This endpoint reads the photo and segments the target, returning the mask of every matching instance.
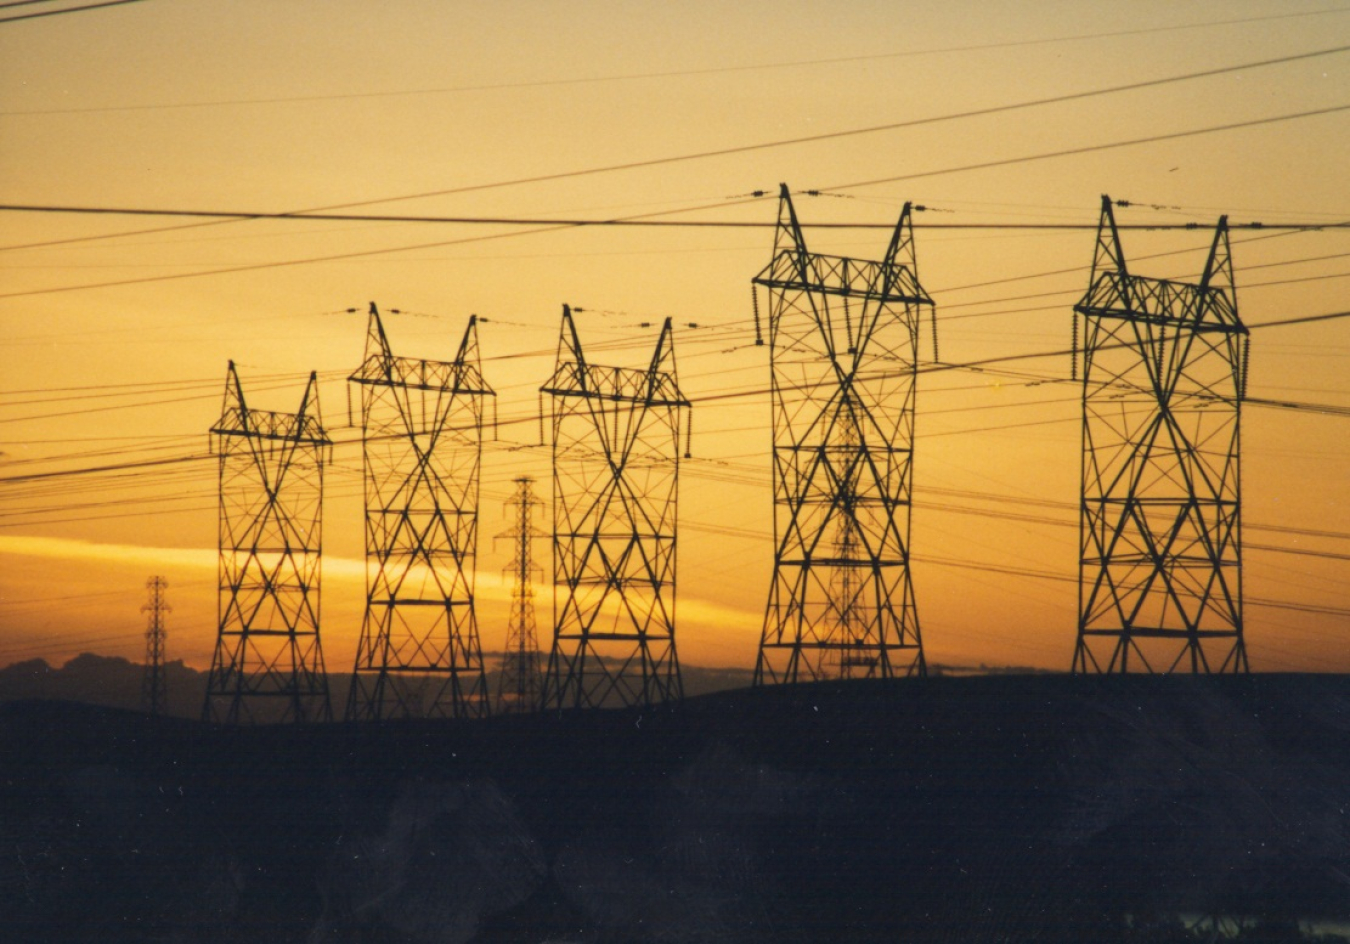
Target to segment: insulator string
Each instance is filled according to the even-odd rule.
[[[756,346],[763,346],[764,343],[761,328],[761,320],[758,299],[757,285],[753,281],[751,285],[752,293],[752,302],[754,315],[755,335],[755,342]]]
[[[847,350],[851,354],[856,352],[851,323],[851,314],[848,295],[843,295],[843,302],[846,332]]]
[[[1079,316],[1077,310],[1074,310],[1072,321],[1071,369],[1071,380],[1076,381],[1078,377],[1079,326]]]
[[[1251,340],[1250,335],[1245,335],[1243,344],[1241,374],[1239,393],[1239,400],[1245,399],[1248,385],[1248,380],[1250,345]]]

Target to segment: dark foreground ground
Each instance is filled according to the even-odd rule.
[[[1242,940],[1298,940],[1297,921],[1350,919],[1350,677],[1270,675],[1243,679],[988,677],[716,693],[655,712],[607,712],[456,723],[221,730],[67,703],[27,702],[0,706],[0,940],[328,942],[601,941],[1201,941],[1174,921],[1210,913],[1247,920]]]

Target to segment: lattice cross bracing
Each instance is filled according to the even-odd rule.
[[[923,313],[934,305],[918,281],[908,204],[900,217],[882,262],[812,254],[808,251],[786,186],[781,191],[774,259],[753,281],[769,290],[775,544],[774,571],[755,673],[755,684],[921,674],[926,670],[909,566],[910,512],[919,331]]]
[[[367,566],[367,600],[347,710],[348,719],[380,719],[414,717],[479,717],[488,713],[489,703],[475,606],[478,506],[485,398],[494,395],[480,371],[475,318],[471,316],[455,360],[444,363],[393,356],[377,307],[371,303],[365,362],[349,379],[361,387]]]
[[[647,371],[587,364],[569,307],[565,307],[556,370],[541,390],[551,396],[554,480],[554,637],[543,688],[546,708],[650,705],[683,697],[675,639],[676,528],[681,411],[689,409],[676,380],[671,321],[667,318]]]
[[[331,708],[320,637],[320,595],[324,469],[331,444],[319,418],[316,376],[312,373],[297,414],[283,414],[252,410],[247,406],[233,361],[228,368],[225,403],[220,420],[212,430],[219,462],[219,617],[217,641],[209,674],[203,716],[206,721],[228,723],[329,720]]]
[[[1105,197],[1090,288],[1074,312],[1084,320],[1082,463],[1078,638],[1073,665],[1078,672],[1245,672],[1248,666],[1243,636],[1241,577],[1240,415],[1248,335],[1237,313],[1226,221],[1220,220],[1204,272],[1198,284],[1144,278],[1128,273],[1109,199]]]

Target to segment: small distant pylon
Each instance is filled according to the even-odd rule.
[[[212,429],[214,447],[219,457],[219,632],[207,685],[203,720],[218,723],[331,721],[331,704],[320,639],[321,540],[324,468],[331,444],[319,417],[316,374],[311,373],[297,414],[252,410],[246,404],[235,365],[230,361],[222,417]]]
[[[564,307],[555,373],[541,389],[551,395],[553,446],[554,635],[544,682],[543,703],[546,709],[574,707],[644,707],[683,698],[675,636],[677,496],[682,414],[690,405],[678,388],[670,318],[666,319],[647,370],[597,366],[586,362],[569,306]]]
[[[165,615],[172,610],[164,598],[168,583],[163,576],[151,576],[146,585],[149,592],[149,601],[140,609],[148,614],[145,673],[143,683],[143,699],[146,710],[153,717],[158,717],[165,712],[167,705],[167,690],[164,666],[166,637]]]
[[[498,713],[520,713],[536,711],[541,707],[542,687],[541,655],[538,648],[534,600],[534,577],[542,571],[532,560],[532,538],[546,536],[532,525],[533,511],[544,503],[532,493],[532,477],[522,476],[515,479],[518,491],[507,507],[515,510],[515,522],[512,528],[499,534],[497,538],[510,538],[514,545],[514,558],[505,573],[513,581],[510,616],[499,677],[496,704]]]
[[[772,411],[775,538],[774,568],[753,682],[757,686],[850,678],[924,676],[926,666],[910,569],[910,520],[920,325],[935,305],[918,280],[910,204],[904,206],[883,259],[879,262],[809,253],[787,186],[782,185],[773,259],[752,281],[768,289]]]
[[[346,712],[347,720],[484,717],[490,705],[475,606],[478,509],[485,399],[496,395],[481,374],[476,317],[471,315],[454,361],[430,361],[393,355],[377,306],[370,303],[365,360],[349,380],[361,387],[365,502],[367,581],[366,606]]]
[[[1199,283],[1140,277],[1128,271],[1110,199],[1104,194],[1089,290],[1075,308],[1075,328],[1082,317],[1082,450],[1078,637],[1072,664],[1074,673],[1248,673],[1243,631],[1240,448],[1241,405],[1245,395],[1249,333],[1238,314],[1226,217],[1220,217]]]

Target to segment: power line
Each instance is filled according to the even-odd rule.
[[[1308,556],[1323,559],[1350,561],[1350,554],[1320,551],[1304,548],[1292,548],[1244,542],[1245,549],[1267,552],[1288,554],[1300,556]]]
[[[1004,284],[1069,274],[1080,274],[1083,270],[1082,266],[1001,278],[982,282],[937,289],[935,294],[942,296],[957,291],[964,291]],[[1232,241],[1237,245],[1244,245],[1256,242],[1285,237],[1296,234],[1288,232],[1278,232]],[[1190,253],[1197,250],[1188,248],[1187,249],[1169,250],[1136,257],[1134,261],[1143,261]]]
[[[919,563],[997,573],[1012,576],[1078,584],[1078,577],[1041,570],[1003,566],[981,562],[970,562],[940,557],[915,555],[914,560]],[[1244,603],[1253,606],[1344,617],[1350,615],[1350,608],[1336,607],[1244,596]]]
[[[191,396],[181,396],[166,400],[155,400],[98,407],[89,407],[52,413],[34,414],[0,419],[0,424],[16,423],[35,420],[57,418],[135,408],[161,406],[192,401],[218,399],[218,393],[203,394]],[[282,389],[291,385],[259,385],[255,389],[265,392]],[[104,399],[95,395],[87,399]],[[22,404],[6,404],[6,406],[13,406]]]
[[[1341,46],[1289,56],[1088,91],[887,124],[712,150],[507,180],[313,208],[293,212],[300,215],[473,192],[672,164],[901,129],[1008,112],[1175,83],[1350,51],[1350,46]],[[160,227],[156,229],[56,241],[63,243],[167,231]],[[35,248],[56,243],[38,243],[19,246],[0,247],[0,251],[22,248]],[[865,185],[840,185],[830,190]],[[219,225],[211,223],[195,223],[188,226]],[[920,176],[931,176],[938,172],[929,172]],[[1105,145],[1097,149],[1105,149],[1114,145]]]
[[[1350,11],[1342,7],[1320,10],[1076,35],[902,51],[898,52],[691,69],[532,81],[414,89],[245,99],[225,99],[193,102],[10,111],[0,111],[0,117],[178,109],[229,106],[282,104],[505,90],[709,75],[851,63],[1043,45],[1225,26],[1299,17],[1342,14]],[[12,3],[0,3],[0,8],[46,2],[53,0],[19,0]]]
[[[995,168],[1115,149],[1267,125],[1350,110],[1350,103],[1325,108],[1224,124],[1206,128],[1156,135],[1099,145],[1092,145],[965,165],[960,167],[921,172],[818,188],[820,192],[829,192],[925,178],[954,173]]]
[[[125,207],[104,207],[38,204],[0,204],[0,211],[53,214],[207,218],[231,221],[280,220],[530,226],[677,228],[734,229],[764,230],[778,225],[773,221],[688,220],[651,219],[646,217],[612,218],[491,217],[475,216],[348,214],[309,212],[281,212]],[[1097,231],[1098,223],[956,222],[915,222],[915,230],[1072,231]],[[1350,228],[1350,221],[1277,223],[1251,222],[1229,222],[1229,230],[1301,231]],[[1117,224],[1117,230],[1164,231],[1198,231],[1205,228],[1197,222],[1163,223]],[[894,223],[856,222],[823,222],[812,225],[815,229],[892,230]]]
[[[945,321],[968,318],[989,316],[1006,313],[1001,311],[972,313],[954,316],[951,311],[966,308],[979,307],[1016,301],[1056,298],[1081,295],[1081,286],[1059,290],[946,304],[942,306]],[[1289,266],[1348,257],[1350,253],[1338,253],[1326,255],[1244,266],[1243,271]],[[1244,290],[1303,281],[1323,280],[1350,276],[1350,273],[1331,273],[1300,279],[1254,283],[1245,283],[1240,287]],[[1051,310],[1051,305],[1043,308],[1015,309],[1016,312]],[[1082,273],[1085,269],[1079,268],[1050,274]],[[1350,228],[1350,223],[1338,224],[1336,228]],[[1171,254],[1179,254],[1193,250],[1181,250]],[[1133,228],[1152,228],[1141,225]]]
[[[1242,403],[1260,407],[1301,411],[1331,416],[1350,416],[1350,406],[1292,401],[1275,400],[1263,398],[1245,397]]]
[[[18,607],[36,605],[43,605],[56,602],[69,603],[76,599],[106,598],[115,596],[124,597],[128,596],[128,590],[115,590],[74,595],[64,594],[60,596],[11,600],[0,600],[0,607]]]
[[[118,384],[95,384],[61,387],[23,389],[0,391],[0,396],[59,393],[79,393],[93,390],[104,391],[117,391],[130,390],[134,392],[150,389],[177,388],[185,386],[200,387],[209,384],[219,387],[219,378],[209,379],[184,379],[164,381],[147,381]],[[271,381],[284,378],[294,379],[300,375],[283,374],[259,375],[258,381]],[[109,393],[108,395],[126,395],[118,393]]]
[[[1163,78],[991,107],[880,125],[673,156],[535,176],[485,184],[470,185],[423,193],[323,208],[329,210],[458,194],[535,183],[733,155],[761,150],[870,134],[989,115],[1137,90],[1337,54],[1350,50],[1350,46],[1343,45],[1314,51]]]
[[[925,500],[916,503],[916,507],[941,511],[1068,527],[1074,526],[1074,522],[1053,517],[994,511]],[[121,499],[88,503],[80,505],[67,505],[11,512],[2,517],[28,517],[60,510],[68,511],[122,505],[164,504],[165,500],[188,501],[204,497],[206,493],[185,493],[166,499],[161,495],[138,499]],[[1028,504],[1067,509],[1073,508],[1072,504],[1041,499],[1016,499],[994,494],[935,488],[924,491],[938,494],[949,494],[1008,504]],[[1256,524],[1248,524],[1248,530],[1345,540],[1350,537],[1347,533]],[[713,481],[725,481],[741,484],[761,485],[761,478],[739,475],[727,475],[693,467],[688,474]],[[1257,550],[1304,555],[1329,559],[1350,559],[1347,555],[1296,548],[1287,548],[1263,545],[1249,545]],[[92,469],[69,470],[55,475],[70,475],[143,468],[147,463],[136,462]],[[708,525],[694,530],[713,530],[717,533],[729,533],[734,530],[741,536],[755,537],[760,535],[742,529],[717,529]],[[87,516],[73,519],[51,519],[31,524],[93,519]],[[98,518],[139,516],[135,513],[124,515],[103,515]],[[534,417],[523,417],[511,422],[533,422]],[[205,511],[205,507],[184,509],[178,511]],[[978,431],[1002,427],[986,427]],[[4,527],[22,526],[15,524]]]
[[[1070,356],[1071,349],[1059,349],[1052,351],[1031,352],[1000,356],[959,363],[940,362],[918,369],[921,374],[939,373],[954,370],[979,370],[987,366],[1016,361]],[[690,398],[692,403],[696,404],[770,395],[771,390],[765,386],[750,389],[704,395]],[[1350,310],[1333,313],[1248,325],[1248,330],[1257,330],[1270,327],[1279,327],[1288,324],[1316,321],[1325,321],[1350,317]],[[1312,404],[1298,404],[1282,401],[1267,401],[1259,405],[1280,405],[1301,409],[1324,409],[1333,411],[1343,409],[1336,405]],[[1048,377],[1043,379],[1059,381],[1064,378]]]
[[[0,18],[0,24],[86,11],[140,2],[143,0],[103,0],[103,2],[92,3],[81,6],[21,14]],[[15,6],[22,5],[21,1],[3,6]],[[38,2],[38,0],[28,0],[28,2]]]
[[[0,484],[30,481],[167,464],[205,458],[209,455],[174,459],[161,459],[71,470],[28,474],[0,478]],[[1008,361],[1067,356],[1068,349],[1001,356],[963,363],[940,363],[921,369],[921,374],[959,369],[976,370]],[[1342,405],[1249,398],[1245,401],[1258,406],[1300,410],[1329,415],[1350,415],[1350,408]],[[757,387],[709,394],[691,399],[694,404],[711,403],[767,395],[768,388]],[[1251,330],[1305,323],[1319,322],[1350,317],[1350,310],[1311,316],[1303,316],[1248,326]],[[176,397],[173,401],[155,401],[71,411],[80,414],[134,407],[158,406],[184,399]],[[535,422],[536,417],[531,414],[516,418],[498,419],[498,427]],[[1044,420],[993,429],[1011,428],[1065,422],[1069,420]],[[35,419],[40,417],[23,417],[18,419]]]
[[[107,472],[182,464],[217,458],[208,453],[186,456],[133,462],[42,473],[30,473],[14,476],[0,477],[0,484],[35,481],[76,476],[98,474]]]
[[[1334,320],[1350,316],[1350,312],[1343,311],[1310,316],[1295,317],[1254,325],[1249,325],[1249,329],[1279,327],[1284,327],[1292,325],[1327,321]]]
[[[742,200],[597,221],[555,222],[543,227],[482,236],[467,237],[368,250],[358,250],[302,259],[280,260],[198,271],[4,293],[0,293],[0,298],[27,297],[93,289],[143,284],[363,258],[422,249],[458,245],[553,232],[585,226],[606,226],[749,202]],[[1350,103],[1326,108],[1149,137],[950,168],[821,188],[819,192],[825,192],[1010,165],[1239,129],[1259,126],[1350,110]]]

